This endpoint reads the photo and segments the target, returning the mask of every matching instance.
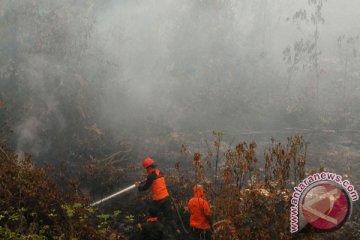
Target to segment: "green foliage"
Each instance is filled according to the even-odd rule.
[[[96,215],[97,218],[99,223],[98,223],[97,227],[100,229],[104,229],[108,227],[110,227],[112,222],[116,222],[121,212],[120,210],[114,210],[112,214],[106,214],[104,213]],[[125,221],[129,221],[129,216],[125,216]],[[132,220],[131,222],[135,221],[134,220],[134,216],[130,215]]]
[[[6,157],[2,158],[0,162],[0,180],[2,184],[0,191],[2,198],[0,202],[0,239],[73,239],[107,239],[109,234],[115,232],[111,228],[110,221],[120,216],[120,211],[114,211],[113,215],[107,214],[98,214],[95,208],[85,208],[88,204],[88,200],[74,192],[63,192],[48,176],[48,169],[35,167],[30,156],[26,157],[23,162],[18,163],[18,157],[15,153],[4,146],[0,146],[2,151],[6,153]],[[100,222],[101,228],[100,232],[96,227],[96,222]]]
[[[115,210],[113,213],[114,218],[115,217],[118,217],[121,213],[121,211],[119,210]]]
[[[126,221],[130,222],[134,222],[135,219],[133,215],[130,214],[130,215],[125,216]]]
[[[10,228],[0,226],[0,239],[13,240],[47,240],[48,238],[41,234],[43,233],[37,234],[20,234],[9,229]]]

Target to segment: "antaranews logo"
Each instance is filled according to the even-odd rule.
[[[343,180],[342,176],[335,173],[327,172],[323,172],[319,173],[316,173],[305,178],[294,190],[291,201],[290,218],[290,229],[291,233],[297,232],[304,228],[307,224],[311,224],[316,229],[320,231],[330,231],[340,228],[347,220],[350,217],[352,209],[352,202],[357,201],[360,197],[352,184],[347,180]]]

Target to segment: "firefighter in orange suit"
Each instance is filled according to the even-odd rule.
[[[188,207],[190,214],[190,222],[192,239],[195,240],[211,240],[211,210],[208,201],[206,200],[204,190],[202,185],[196,185],[193,189],[194,193],[194,197],[190,199],[188,203]]]
[[[153,202],[152,206],[158,209],[158,211],[162,213],[165,219],[165,224],[170,228],[173,233],[180,233],[173,218],[173,214],[171,208],[171,203],[164,176],[156,166],[153,159],[148,157],[143,160],[143,166],[146,170],[148,174],[146,181],[142,184],[138,182],[136,183],[139,191],[143,191],[151,189],[152,198]]]

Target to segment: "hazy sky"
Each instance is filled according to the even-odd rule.
[[[314,128],[314,103],[311,99],[314,83],[314,70],[302,67],[313,63],[305,53],[299,66],[299,71],[293,73],[290,82],[287,70],[288,66],[282,59],[284,49],[300,39],[313,41],[314,24],[301,22],[300,29],[286,19],[302,8],[311,13],[307,0],[288,0],[196,1],[192,0],[80,1],[74,5],[72,1],[22,1],[16,2],[0,0],[1,32],[5,33],[0,42],[3,53],[16,42],[19,78],[32,93],[27,95],[25,113],[15,121],[14,129],[18,137],[19,149],[31,149],[36,152],[52,149],[52,141],[42,135],[43,131],[52,131],[56,128],[55,135],[64,133],[74,124],[70,117],[76,114],[89,117],[93,112],[92,123],[117,138],[154,135],[178,131],[199,131],[224,130],[233,134],[242,130],[282,129],[288,127]],[[359,49],[359,41],[341,51],[337,46],[337,39],[340,35],[355,36],[359,34],[360,3],[356,0],[337,1],[328,0],[321,11],[326,23],[319,25],[320,103],[322,109],[319,115],[324,128],[341,126],[339,116],[349,114],[347,127],[357,128],[357,108],[347,102],[356,102],[360,98],[358,60],[350,55],[353,47]],[[3,80],[9,64],[6,60],[10,53],[6,52],[1,59]],[[71,100],[73,106],[78,106],[72,114],[67,106]],[[11,18],[12,14],[18,14],[16,25]],[[343,92],[345,70],[347,84]],[[15,41],[9,32],[16,32]],[[351,63],[344,67],[345,58]],[[349,108],[342,112],[345,103]]]

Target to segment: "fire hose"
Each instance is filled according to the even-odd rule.
[[[171,197],[172,202],[175,209],[178,217],[180,221],[183,231],[187,234],[189,234],[189,232],[186,228],[184,224],[181,216],[176,203],[174,199],[174,198]]]
[[[104,202],[112,198],[122,194],[131,190],[137,187],[136,186],[135,184],[132,185],[115,193],[104,198],[100,200],[90,204],[89,207],[92,207],[99,204]]]
[[[106,197],[90,204],[89,207],[92,207],[102,203],[110,199],[136,188],[136,184],[134,184],[130,186],[117,192]],[[178,217],[180,221],[182,227],[185,233],[188,234],[188,231],[184,225],[183,221],[176,203],[174,199],[171,197],[172,202],[175,209]]]
[[[130,186],[119,191],[104,198],[90,204],[89,207],[92,207],[104,202],[110,199],[136,188],[136,184],[134,184]],[[184,224],[178,208],[174,198],[171,197],[171,200],[176,211],[178,217],[180,221],[183,231],[187,234],[189,233]],[[212,227],[215,229],[211,229],[215,232],[217,231],[215,230],[214,230],[222,225],[225,225],[232,226],[232,223],[230,220],[223,220],[215,223],[214,223]]]

